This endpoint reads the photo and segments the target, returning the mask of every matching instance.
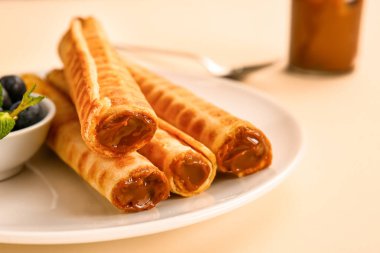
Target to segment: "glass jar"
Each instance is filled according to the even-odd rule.
[[[354,67],[354,61],[357,51],[360,20],[363,0],[292,0],[291,39],[290,44],[289,67],[292,70],[298,70],[311,72],[332,73],[343,73],[351,71]]]

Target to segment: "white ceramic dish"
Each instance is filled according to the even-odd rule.
[[[174,197],[166,201],[161,202],[157,207],[151,210],[132,214],[123,214],[117,210],[84,182],[70,169],[65,165],[47,148],[43,148],[28,164],[28,168],[11,180],[0,182],[0,242],[7,243],[39,244],[76,243],[102,241],[146,235],[181,227],[201,221],[225,213],[256,199],[277,185],[292,170],[299,159],[302,148],[302,136],[300,128],[295,120],[288,112],[260,93],[255,91],[249,90],[231,81],[212,78],[201,78],[180,76],[165,74],[171,79],[187,87],[208,100],[240,117],[252,122],[267,134],[273,145],[274,160],[270,168],[255,174],[242,178],[217,178],[210,189],[200,195],[189,198],[182,198]]]
[[[55,107],[53,102],[50,99],[46,98],[41,101],[41,104],[45,115],[43,119],[35,124],[26,128],[15,131],[10,133],[0,141],[0,181],[5,180],[21,171],[23,164],[35,154],[44,142],[52,119],[55,114]]]

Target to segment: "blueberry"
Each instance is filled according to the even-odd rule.
[[[21,101],[23,95],[26,91],[26,87],[25,84],[21,78],[17,76],[13,75],[9,75],[7,76],[3,76],[0,80],[0,81],[2,85],[7,91],[12,102]]]
[[[4,110],[9,110],[12,104],[12,102],[8,94],[7,90],[3,88],[2,91],[3,98],[3,102],[2,106]]]
[[[40,104],[39,104],[32,106],[19,113],[16,122],[15,127],[12,129],[15,130],[22,129],[32,125],[40,121],[43,117],[43,112],[42,108]],[[10,109],[11,111],[15,109],[20,103],[21,102],[16,102],[18,103],[13,104]]]

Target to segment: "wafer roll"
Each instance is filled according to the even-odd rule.
[[[70,94],[74,102],[79,117],[82,137],[89,148],[99,153],[109,157],[121,156],[129,152],[136,150],[144,145],[152,138],[157,127],[157,119],[153,110],[145,99],[138,86],[127,70],[123,68],[123,64],[116,52],[111,46],[98,22],[92,18],[74,18],[71,23],[69,28],[59,44],[59,54],[64,66],[65,75],[69,85]]]
[[[70,94],[69,86],[64,73],[63,69],[53,69],[47,73],[46,78],[47,82],[52,85],[55,89],[59,90],[61,93],[66,95],[69,96]],[[71,100],[73,99],[69,98],[71,102],[73,101]]]
[[[138,152],[148,158],[154,164],[164,172],[168,179],[171,186],[171,191],[180,195],[188,197],[202,192],[208,188],[214,179],[216,172],[216,160],[214,154],[206,147],[202,144],[183,132],[175,128],[162,120],[159,120],[159,128],[151,141],[141,148]]]
[[[195,195],[205,190],[211,185],[216,173],[216,160],[214,154],[205,146],[188,135],[165,122],[159,119],[159,127],[151,140],[145,146],[137,151],[146,157],[155,165],[164,172],[169,181],[172,192],[186,197]],[[67,94],[67,84],[62,70],[52,70],[47,75],[48,82]]]
[[[162,172],[143,156],[135,152],[128,153],[121,158],[107,158],[99,155],[89,149],[82,139],[80,132],[80,127],[74,106],[67,97],[34,75],[24,75],[23,78],[26,84],[37,84],[37,88],[36,92],[43,94],[52,99],[57,108],[57,112],[50,129],[47,140],[48,146],[67,164],[88,183],[96,190],[106,198],[116,207],[126,212],[132,212],[144,210],[152,208],[159,202],[165,199],[169,196],[169,184],[163,172]]]
[[[218,168],[220,172],[234,174],[240,177],[251,174],[262,169],[266,168],[271,164],[272,158],[272,153],[271,144],[263,132],[250,123],[240,119],[198,97],[189,91],[172,83],[164,78],[126,60],[125,65],[136,81],[149,102],[159,117],[165,120],[174,126],[185,132],[210,148],[215,153],[217,160]]]

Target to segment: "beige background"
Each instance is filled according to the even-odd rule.
[[[101,20],[113,41],[185,50],[207,54],[227,64],[239,64],[273,58],[280,59],[275,66],[249,76],[243,84],[264,91],[273,97],[296,116],[304,128],[306,140],[306,152],[299,166],[282,184],[258,200],[232,212],[204,222],[176,230],[143,237],[99,243],[51,246],[19,245],[0,244],[0,252],[88,252],[227,252],[380,252],[380,204],[379,200],[380,156],[380,78],[379,74],[380,44],[380,1],[372,0],[366,1],[363,21],[360,52],[356,71],[352,74],[338,77],[314,77],[291,74],[284,71],[286,65],[289,24],[289,1],[283,0],[175,1],[163,0],[129,1],[0,1],[0,74],[28,71],[41,71],[60,66],[56,51],[58,41],[73,15],[94,15]],[[149,56],[150,62],[175,72],[202,75],[208,74],[197,64],[182,60],[170,60]]]

